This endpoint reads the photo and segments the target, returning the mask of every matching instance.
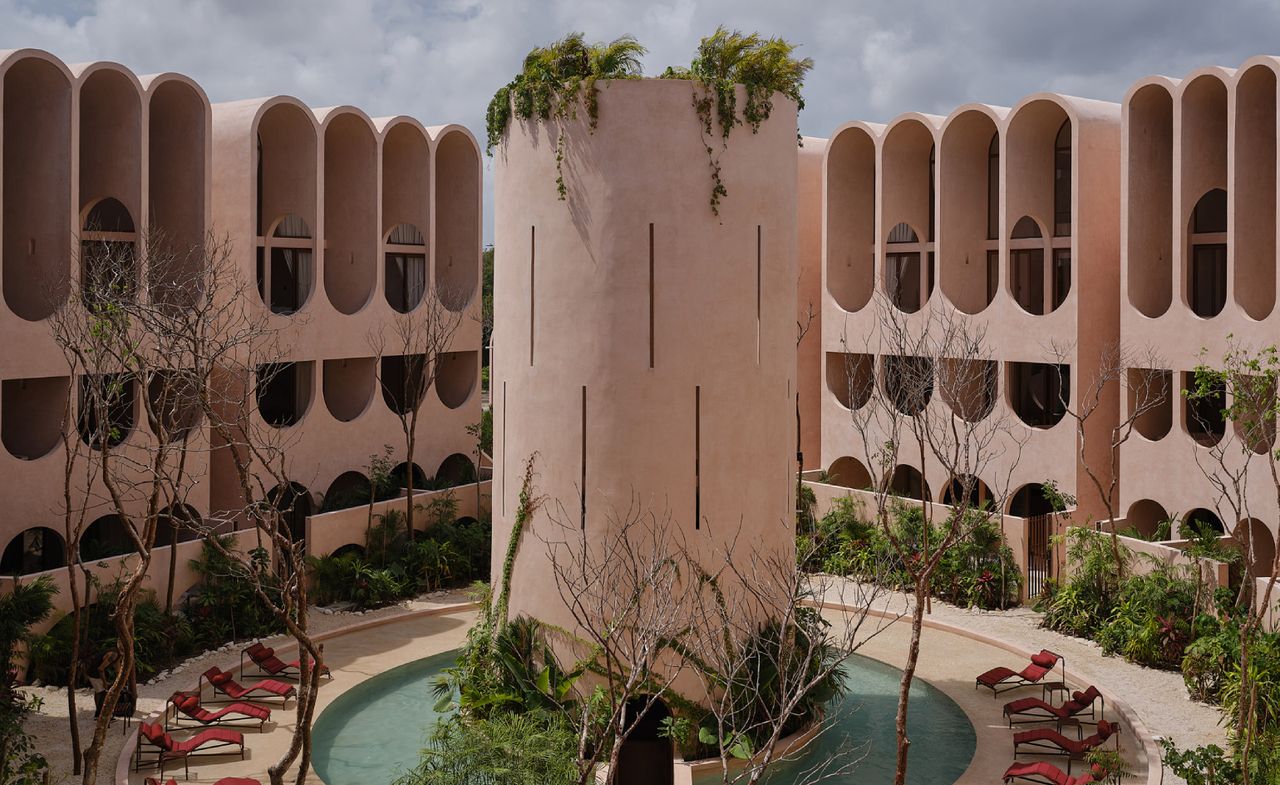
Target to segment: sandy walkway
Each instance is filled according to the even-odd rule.
[[[80,782],[80,777],[73,777],[65,690],[48,688],[23,688],[26,692],[41,697],[43,708],[27,722],[27,727],[35,736],[38,747],[51,764],[50,782],[54,784]],[[240,650],[251,641],[243,641],[228,645],[190,660],[178,666],[165,677],[139,687],[138,711],[141,717],[160,711],[168,697],[176,690],[194,688],[199,674],[215,663],[225,668],[233,661],[238,663]],[[467,598],[464,590],[423,597],[361,614],[351,613],[311,613],[310,628],[316,635],[361,622],[398,617],[424,610],[465,602]],[[118,721],[112,724],[102,756],[98,783],[112,783],[124,742],[129,736]],[[87,745],[93,731],[93,702],[91,690],[78,691],[77,705],[82,743]],[[286,636],[268,639],[269,645],[287,645],[292,639]],[[327,701],[337,691],[329,690],[327,696],[322,680],[321,699]],[[340,655],[326,645],[326,660]],[[292,701],[285,713],[275,712],[280,716],[291,715]],[[191,782],[199,782],[193,766]],[[280,738],[288,733],[277,733]]]
[[[935,602],[930,619],[1026,649],[1049,648],[1065,656],[1070,681],[1082,684],[1095,683],[1128,704],[1154,736],[1170,736],[1181,746],[1226,742],[1216,708],[1189,700],[1179,674],[1151,669],[1103,655],[1096,644],[1040,629],[1039,614],[1024,608],[1001,612],[973,612]],[[996,782],[1011,759],[1010,733],[999,713],[1003,702],[973,689],[973,675],[996,664],[1016,664],[1016,656],[944,629],[925,629],[919,675],[947,694],[971,716],[978,736],[978,749],[961,783]],[[339,636],[326,643],[326,658],[336,671],[334,681],[322,683],[320,709],[348,687],[397,665],[458,646],[475,616],[467,612],[394,622],[355,634]],[[280,712],[277,732],[247,735],[251,752],[247,761],[216,759],[193,766],[191,782],[211,782],[225,775],[264,777],[265,767],[276,759],[292,728],[292,713]],[[54,767],[52,783],[71,782],[64,693],[45,689],[30,690],[46,699],[44,711],[29,724]],[[142,687],[138,706],[143,713],[159,710],[173,689],[189,688],[207,665],[236,659],[238,644],[185,663],[164,679]],[[374,620],[388,620],[465,601],[461,592],[443,597],[423,598],[365,614],[313,614],[313,629],[319,633]],[[860,652],[896,666],[900,665],[910,632],[904,624],[894,624]],[[99,782],[111,782],[125,736],[117,723],[112,729]],[[1130,730],[1126,728],[1123,742],[1138,769],[1144,773],[1148,764]],[[91,730],[92,697],[85,691],[81,697],[81,728],[86,737]],[[892,611],[906,608],[905,596],[885,595],[877,607]],[[915,753],[927,749],[927,740],[916,740]],[[1173,784],[1178,780],[1167,774],[1164,780]]]

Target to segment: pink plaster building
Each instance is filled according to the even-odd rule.
[[[48,317],[79,275],[76,242],[136,243],[153,228],[190,248],[210,232],[227,239],[246,280],[257,280],[262,307],[281,330],[284,352],[256,395],[260,422],[291,431],[288,472],[295,480],[295,531],[302,537],[307,516],[352,489],[368,486],[364,467],[386,444],[403,451],[403,434],[392,407],[402,405],[380,388],[368,335],[432,297],[462,316],[451,349],[422,405],[415,467],[399,467],[403,478],[461,480],[473,471],[474,440],[464,427],[480,419],[480,341],[481,151],[469,130],[453,124],[427,128],[411,117],[372,119],[353,106],[313,110],[290,96],[211,105],[198,83],[174,73],[139,78],[114,62],[68,66],[45,51],[0,51],[0,208],[2,300],[0,311],[0,488],[5,510],[0,519],[0,574],[30,576],[67,563],[62,531],[62,413],[83,380],[71,378],[53,342]],[[186,511],[205,520],[238,506],[235,474],[212,452],[197,448],[191,470],[201,479]],[[130,548],[97,488],[77,488],[74,503],[94,506],[81,548],[86,560],[120,555]],[[126,441],[149,439],[136,402],[150,391],[132,380],[116,425]],[[183,565],[198,552],[183,542],[175,558],[159,547],[155,570],[178,557]],[[363,527],[324,539],[326,546],[363,542]],[[382,377],[391,377],[404,359],[384,356]]]

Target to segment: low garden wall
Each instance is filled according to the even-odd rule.
[[[352,545],[364,546],[370,511],[368,504],[309,516],[306,523],[306,534],[308,553],[317,556],[330,554],[345,546]],[[488,509],[492,490],[492,480],[483,480],[478,483],[471,483],[442,490],[416,491],[413,496],[413,502],[417,508],[426,508],[435,500],[451,495],[457,505],[456,517],[480,518],[479,511]],[[372,512],[374,519],[393,509],[405,511],[406,497],[402,495],[398,498],[373,503]],[[415,529],[422,530],[426,525],[427,515],[415,511]]]
[[[345,545],[364,545],[369,508],[363,506],[311,516],[306,521],[307,552],[317,555],[329,554]],[[154,591],[161,604],[167,591],[170,560],[176,559],[173,594],[175,602],[201,580],[189,564],[200,557],[203,543],[199,538],[169,546],[157,546],[152,550],[151,564],[143,584],[144,590]],[[14,585],[28,583],[44,575],[49,576],[58,590],[53,599],[54,610],[49,619],[31,629],[32,634],[44,634],[63,616],[72,610],[67,567],[60,567],[49,571],[18,577],[0,577],[0,593],[11,591]],[[488,508],[492,481],[486,480],[442,490],[414,493],[414,503],[424,507],[434,499],[451,493],[457,503],[457,517],[480,517],[476,511]],[[137,562],[138,554],[125,554],[84,564],[93,577],[105,583],[128,574]],[[258,533],[254,527],[227,533],[233,538],[235,549],[245,553],[258,545]],[[403,509],[405,497],[374,504],[374,515],[380,515],[396,505]],[[77,575],[84,596],[83,573],[78,570]],[[425,516],[417,528],[425,526]]]
[[[823,483],[807,478],[803,483],[814,492],[816,500],[814,514],[819,520],[834,507],[837,498],[851,498],[862,507],[868,520],[873,519],[876,506],[876,494],[870,491]],[[1026,575],[1027,555],[1027,519],[1005,515],[1000,515],[1000,524],[1008,545],[1012,551],[1019,571]],[[952,508],[948,505],[931,502],[924,503],[910,499],[901,499],[904,504],[926,508],[935,521],[943,520],[952,513]],[[1028,599],[1024,582],[1024,600]]]

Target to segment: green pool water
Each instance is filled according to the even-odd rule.
[[[431,693],[432,678],[454,662],[457,652],[448,652],[401,666],[367,680],[337,698],[322,713],[313,727],[315,771],[327,785],[386,785],[415,764],[428,733],[439,719]],[[876,660],[855,655],[847,662],[846,679],[850,694],[831,707],[833,726],[798,759],[778,764],[768,778],[769,785],[785,785],[834,755],[852,753],[863,758],[849,775],[826,782],[865,785],[886,785],[893,780],[895,748],[894,725],[899,670]],[[972,726],[958,705],[931,685],[918,679],[913,683],[908,726],[913,743],[907,781],[913,785],[948,785],[960,777],[973,757],[977,739]],[[717,775],[697,782],[715,782]]]

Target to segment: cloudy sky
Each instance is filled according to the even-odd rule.
[[[645,68],[655,74],[668,64],[687,64],[699,38],[720,24],[790,38],[816,63],[805,90],[808,107],[800,118],[804,134],[824,136],[848,118],[884,121],[908,109],[944,114],[960,102],[975,101],[1009,105],[1030,91],[1051,90],[1118,101],[1131,81],[1154,72],[1177,76],[1203,64],[1236,65],[1253,54],[1280,54],[1280,0],[1131,0],[820,0],[677,0],[649,3],[631,0],[0,0],[0,49],[40,46],[71,62],[111,58],[143,74],[173,69],[198,79],[214,101],[290,93],[315,106],[355,103],[373,115],[410,114],[429,124],[460,121],[482,136],[484,107],[495,88],[509,80],[529,48],[578,29],[595,41],[632,33],[651,49]],[[491,236],[491,203],[486,197],[486,237]]]

